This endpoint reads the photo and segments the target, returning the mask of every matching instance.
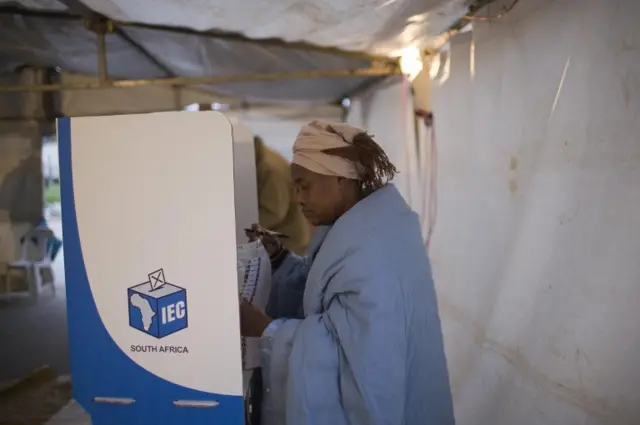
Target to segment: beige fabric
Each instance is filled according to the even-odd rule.
[[[302,213],[290,173],[289,164],[286,159],[276,152],[266,147],[260,139],[256,138],[255,143],[258,192],[259,224],[265,228],[288,235],[290,238],[282,240],[284,247],[300,255],[304,255],[311,236],[311,229],[310,225]]]
[[[302,127],[293,147],[293,162],[315,173],[352,179],[358,179],[357,165],[352,161],[336,156],[323,153],[323,150],[348,146],[355,136],[365,131],[343,123],[334,123],[317,120]],[[326,130],[329,126],[339,133],[342,137]]]

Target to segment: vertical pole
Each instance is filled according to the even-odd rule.
[[[179,111],[184,109],[185,105],[183,105],[182,100],[182,88],[179,86],[172,86],[172,88],[174,96],[174,100],[175,110]]]
[[[98,17],[86,18],[84,22],[86,28],[96,34],[98,71],[100,85],[108,85],[109,81],[107,62],[106,39],[106,34],[114,30],[112,22],[103,18]]]
[[[97,38],[98,68],[100,82],[104,82],[108,81],[107,55],[106,54],[106,32],[104,27],[99,26],[97,33],[96,31]]]

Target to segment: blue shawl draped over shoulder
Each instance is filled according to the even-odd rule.
[[[428,259],[421,235],[418,217],[407,205],[395,186],[389,184],[361,201],[331,226],[317,228],[306,258],[289,254],[273,275],[272,290],[267,315],[277,319],[266,329],[262,339],[261,355],[264,387],[262,425],[454,425],[453,407],[435,291]]]

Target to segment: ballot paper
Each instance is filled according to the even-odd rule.
[[[261,242],[257,241],[237,245],[237,260],[239,296],[264,312],[268,302],[271,286],[271,266],[269,256]],[[260,367],[260,338],[249,338],[241,337],[242,350],[243,388],[246,396],[251,377],[254,369]]]

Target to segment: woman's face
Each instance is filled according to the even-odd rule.
[[[297,190],[298,200],[301,206],[303,213],[312,225],[316,226],[333,224],[348,208],[345,208],[345,186],[350,183],[345,179],[337,177],[318,174],[310,171],[296,164],[292,164],[291,168],[292,180]]]

